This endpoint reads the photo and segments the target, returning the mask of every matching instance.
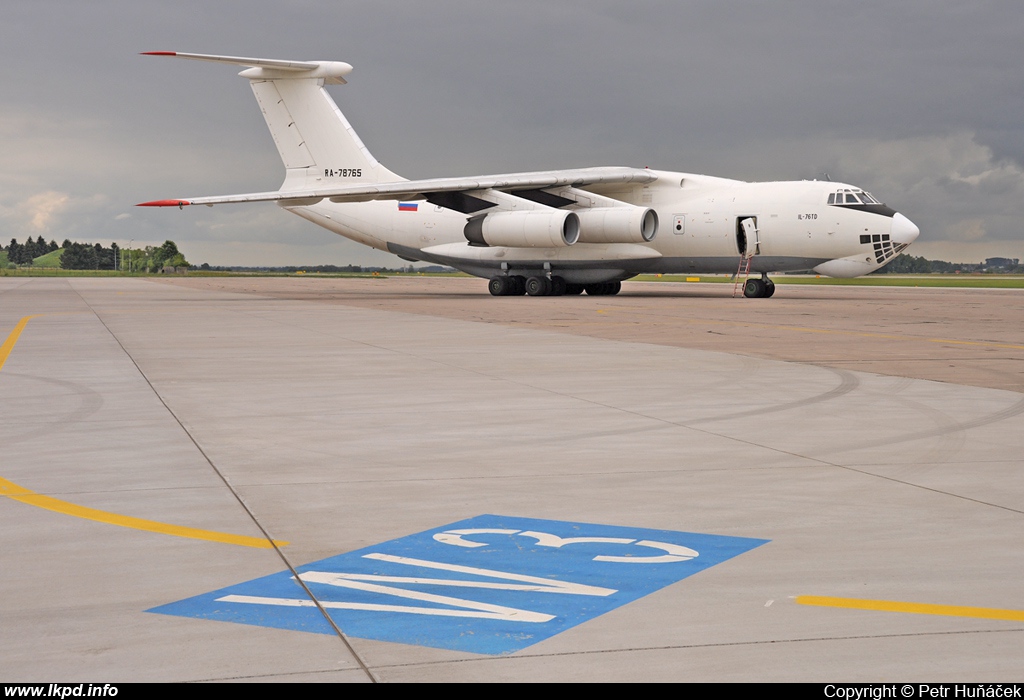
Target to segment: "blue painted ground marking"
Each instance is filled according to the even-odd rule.
[[[298,567],[299,575],[342,630],[349,636],[487,654],[513,653],[768,542],[761,539],[489,515],[483,515]],[[327,634],[334,632],[289,571],[285,571],[149,610],[160,613]]]

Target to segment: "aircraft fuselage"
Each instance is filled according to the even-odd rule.
[[[771,297],[775,288],[767,273],[810,269],[833,277],[855,277],[878,269],[915,239],[920,231],[909,220],[859,188],[840,183],[812,181],[751,183],[693,174],[624,167],[602,167],[406,181],[374,159],[325,89],[325,84],[344,84],[353,66],[337,61],[298,61],[153,51],[157,55],[242,66],[285,166],[285,179],[278,191],[151,201],[140,206],[183,206],[271,202],[343,236],[408,260],[444,264],[487,279],[492,295],[616,294],[624,280],[642,273],[735,273],[742,278],[746,297]]]
[[[601,190],[600,194],[637,207],[649,207],[658,214],[658,234],[649,242],[619,243],[578,243],[564,247],[526,248],[475,246],[465,239],[466,215],[425,201],[412,202],[380,201],[335,204],[328,201],[305,207],[286,207],[295,213],[350,239],[410,259],[449,265],[484,278],[503,270],[508,274],[539,274],[547,267],[570,282],[582,283],[628,278],[641,273],[734,273],[745,250],[744,219],[752,218],[757,232],[751,260],[751,272],[764,273],[815,269],[830,276],[853,277],[876,270],[916,238],[917,230],[906,218],[882,204],[828,204],[830,195],[848,190],[861,196],[862,190],[847,184],[825,181],[802,181],[751,183],[700,175],[654,170],[655,181]]]

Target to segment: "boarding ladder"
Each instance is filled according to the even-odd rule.
[[[738,291],[745,287],[745,283],[749,276],[751,266],[752,256],[749,257],[745,255],[740,258],[739,266],[734,278],[734,287],[732,296],[735,298]]]
[[[750,273],[752,258],[758,251],[759,244],[758,233],[754,219],[749,217],[740,221],[744,234],[743,240],[744,246],[737,271],[734,280],[733,298],[737,297],[737,292],[744,288]]]

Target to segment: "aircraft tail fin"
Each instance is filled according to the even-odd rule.
[[[328,61],[296,61],[168,52],[147,52],[143,55],[158,55],[247,66],[239,75],[248,79],[286,169],[286,177],[281,190],[306,189],[327,186],[399,181],[403,179],[387,169],[373,157],[323,86],[327,84],[346,84],[345,77],[353,68],[347,63]]]

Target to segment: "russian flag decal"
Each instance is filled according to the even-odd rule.
[[[398,207],[399,211],[418,211],[418,203],[406,202],[399,202]]]

